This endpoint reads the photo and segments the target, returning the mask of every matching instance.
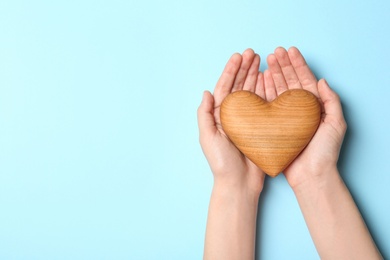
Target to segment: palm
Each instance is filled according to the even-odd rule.
[[[232,182],[237,183],[244,180],[254,192],[260,193],[263,186],[264,177],[264,173],[240,152],[231,142],[222,129],[220,118],[220,107],[223,100],[227,95],[235,91],[242,90],[247,90],[259,94],[264,93],[264,87],[262,74],[258,71],[259,69],[260,57],[254,53],[250,48],[244,52],[242,56],[238,54],[233,55],[227,64],[216,86],[214,93],[214,102],[210,114],[209,134],[205,137],[201,138],[202,147],[214,174],[219,176]]]
[[[333,163],[336,163],[345,130],[345,123],[342,115],[341,108],[336,95],[329,92],[320,91],[326,83],[323,81],[317,81],[300,52],[295,48],[291,48],[288,52],[282,48],[277,48],[274,53],[268,57],[270,76],[265,78],[265,89],[268,96],[272,99],[279,95],[288,89],[297,89],[301,88],[310,91],[319,98],[323,106],[322,117],[320,124],[315,134],[309,144],[304,150],[289,166],[284,172],[287,179],[292,187],[307,179],[305,172],[314,172],[314,169],[325,168]]]

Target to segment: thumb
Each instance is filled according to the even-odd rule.
[[[342,136],[344,135],[347,128],[347,125],[344,118],[341,104],[339,96],[331,89],[325,79],[321,79],[318,84],[318,89],[320,97],[323,103],[325,115],[324,122],[329,124]]]
[[[215,133],[216,129],[215,119],[213,114],[214,110],[214,98],[212,94],[208,91],[204,91],[202,101],[199,107],[197,112],[198,120],[198,124],[200,136],[206,136]]]
[[[339,120],[344,120],[341,103],[340,100],[339,96],[331,89],[325,79],[321,79],[318,84],[318,89],[320,97],[324,107],[324,109],[326,116],[330,116]]]

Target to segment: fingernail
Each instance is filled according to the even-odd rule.
[[[329,89],[330,87],[328,83],[324,77],[323,81],[324,79],[324,82]]]
[[[202,97],[202,101],[205,99],[206,93],[208,91],[204,91]]]

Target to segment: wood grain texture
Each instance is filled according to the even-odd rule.
[[[294,89],[285,91],[272,102],[267,102],[252,92],[246,91],[239,91],[229,94],[222,103],[220,112],[222,128],[226,134],[239,150],[266,173],[273,177],[277,176],[282,171],[294,160],[310,141],[317,129],[320,121],[321,111],[321,107],[316,97],[311,93],[302,89]]]

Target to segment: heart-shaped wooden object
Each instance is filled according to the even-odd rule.
[[[221,106],[220,112],[222,128],[226,134],[239,150],[266,173],[273,177],[277,176],[282,171],[294,160],[310,141],[317,129],[320,121],[321,111],[321,107],[316,97],[308,91],[301,89],[286,90],[272,102],[267,102],[252,92],[246,91],[239,91],[229,94],[224,100]]]

